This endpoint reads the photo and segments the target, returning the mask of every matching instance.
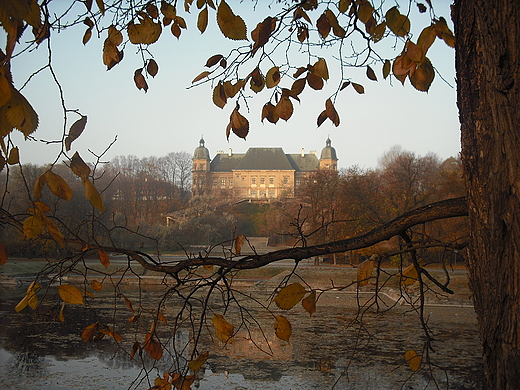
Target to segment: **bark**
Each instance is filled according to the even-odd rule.
[[[519,79],[520,43],[520,5],[517,0],[458,0],[455,4],[453,16],[456,38],[456,62],[459,112],[461,125],[462,156],[467,193],[471,237],[468,262],[470,284],[473,294],[482,342],[487,389],[520,389],[520,269],[519,265],[520,233],[520,108]]]

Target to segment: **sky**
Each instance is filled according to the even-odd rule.
[[[341,91],[335,104],[342,123],[336,128],[328,119],[318,129],[316,122],[326,100],[338,86],[336,62],[325,53],[331,76],[324,89],[317,93],[307,88],[300,96],[302,103],[294,102],[294,113],[287,123],[281,120],[275,125],[261,121],[261,107],[269,100],[271,91],[264,91],[248,100],[248,108],[241,103],[241,112],[250,122],[250,132],[245,141],[232,135],[227,141],[225,131],[235,102],[229,102],[222,110],[212,103],[210,83],[190,89],[192,79],[203,71],[207,59],[215,54],[227,54],[237,43],[222,36],[214,20],[202,36],[196,28],[196,11],[190,16],[185,16],[188,27],[177,40],[166,27],[159,42],[149,47],[159,67],[157,77],[148,79],[149,91],[145,93],[135,87],[133,77],[135,69],[142,67],[142,60],[130,43],[126,46],[124,60],[108,72],[102,60],[103,37],[94,37],[84,46],[81,41],[86,26],[81,25],[53,34],[51,42],[53,70],[60,83],[68,109],[77,109],[89,118],[85,131],[74,143],[70,155],[77,150],[86,162],[104,153],[103,161],[122,155],[135,155],[139,157],[163,156],[171,152],[194,152],[202,135],[212,158],[220,150],[242,153],[251,147],[282,147],[286,153],[316,150],[320,152],[329,136],[337,152],[340,169],[356,165],[362,168],[375,168],[382,155],[396,145],[420,155],[435,153],[442,159],[457,155],[460,150],[460,135],[456,104],[454,51],[438,39],[427,54],[439,73],[428,93],[416,91],[407,80],[403,87],[398,81],[382,80],[381,65],[374,65],[379,82],[369,81],[363,69],[348,70],[348,77],[365,87],[365,94],[359,95],[352,87]],[[64,129],[59,90],[48,69],[36,74],[21,91],[39,114],[39,128],[34,135],[37,140],[60,140]],[[60,149],[59,145],[24,140],[22,135],[16,134],[12,138],[20,150],[21,162],[39,164],[53,163]],[[46,64],[48,52],[42,47],[13,59],[12,69],[16,88],[20,88],[32,73]],[[247,21],[248,33],[270,12],[265,6],[275,2],[262,2],[253,13],[250,1],[241,2],[230,0],[229,5]],[[449,20],[449,1],[434,1],[436,14]],[[412,10],[412,31],[417,35],[427,22]],[[395,58],[401,49],[382,49],[387,58]],[[68,113],[68,126],[80,117],[74,113]],[[6,33],[1,31],[0,42],[4,45]],[[280,84],[290,88],[291,80]],[[116,142],[105,152],[106,148],[117,138]],[[269,68],[263,65],[264,75]]]

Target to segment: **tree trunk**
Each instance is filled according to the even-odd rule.
[[[470,282],[482,341],[487,388],[501,390],[520,388],[520,189],[520,71],[520,3],[516,0],[456,0],[453,16],[456,36],[456,62],[459,112],[461,125],[462,155],[468,200],[471,237],[468,262]]]

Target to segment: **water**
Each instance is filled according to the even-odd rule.
[[[425,369],[413,374],[402,356],[406,350],[411,349],[421,352],[424,343],[418,319],[406,306],[398,306],[383,315],[368,312],[361,322],[357,321],[354,295],[333,290],[320,298],[317,311],[312,318],[299,306],[288,312],[281,313],[291,321],[293,329],[290,344],[278,339],[274,334],[272,315],[251,309],[254,316],[263,327],[264,333],[252,325],[249,332],[240,331],[231,345],[223,346],[208,337],[203,337],[201,348],[210,352],[209,359],[197,376],[192,389],[221,389],[244,390],[277,389],[281,390],[300,389],[436,389],[435,380],[441,389],[482,389],[481,353],[473,310],[469,307],[443,306],[428,306],[429,324],[436,338],[431,370]],[[171,356],[167,354],[157,363],[145,358],[146,372],[137,357],[130,361],[127,352],[136,338],[142,342],[144,332],[133,333],[127,322],[118,330],[123,336],[120,349],[112,339],[106,337],[97,343],[85,343],[80,339],[81,330],[97,320],[90,308],[81,306],[67,306],[65,310],[65,323],[54,321],[45,309],[39,315],[28,308],[17,314],[12,310],[24,293],[2,289],[0,293],[0,389],[38,390],[91,389],[148,389],[153,386],[153,380],[173,364]],[[112,301],[104,299],[96,309],[104,319],[113,316]],[[192,335],[189,329],[184,329],[170,343],[170,347],[189,340]],[[132,300],[136,299],[136,290],[130,289],[124,293]],[[131,314],[125,310],[117,312],[122,320]],[[143,292],[151,297],[159,294],[154,290]],[[264,349],[270,348],[270,355],[260,351],[258,345]],[[49,302],[55,298],[49,295]]]

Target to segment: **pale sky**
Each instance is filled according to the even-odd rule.
[[[299,153],[301,149],[321,151],[329,134],[337,153],[340,169],[355,165],[367,168],[376,167],[379,156],[396,144],[421,156],[433,151],[443,159],[459,154],[460,140],[454,76],[454,51],[438,39],[427,54],[433,64],[450,85],[437,76],[428,94],[417,91],[407,81],[404,87],[394,79],[393,86],[381,76],[381,65],[374,66],[379,82],[368,81],[363,68],[349,71],[352,80],[365,86],[365,95],[359,95],[350,86],[340,93],[336,106],[342,123],[336,128],[328,119],[317,129],[316,119],[324,107],[324,103],[337,87],[335,62],[327,57],[331,77],[323,91],[317,93],[308,88],[300,95],[301,105],[294,101],[294,115],[287,123],[281,120],[276,125],[260,122],[261,108],[269,99],[272,90],[265,90],[250,100],[249,113],[242,103],[241,113],[249,119],[250,133],[245,141],[232,135],[227,142],[225,131],[235,101],[230,101],[223,109],[216,107],[211,100],[212,87],[208,84],[189,89],[192,79],[206,69],[203,65],[210,56],[220,53],[226,55],[236,42],[224,38],[213,21],[202,36],[196,28],[196,11],[186,18],[188,26],[178,41],[166,27],[159,42],[150,47],[159,66],[159,72],[155,79],[148,79],[149,89],[147,94],[134,87],[133,72],[143,64],[131,43],[126,46],[124,60],[108,72],[102,61],[102,50],[105,33],[99,40],[95,37],[84,47],[81,41],[86,26],[81,25],[52,36],[52,51],[54,70],[62,86],[67,106],[88,116],[87,126],[81,137],[74,142],[71,155],[77,150],[85,161],[94,161],[89,149],[100,155],[117,135],[117,141],[105,156],[104,161],[119,155],[159,156],[182,151],[192,153],[203,134],[212,158],[218,150],[243,152],[252,147],[282,147],[286,153]],[[46,140],[60,139],[63,132],[63,113],[60,108],[59,93],[49,71],[45,70],[34,77],[22,92],[39,114],[40,124],[34,137]],[[54,145],[24,141],[21,135],[13,138],[19,147],[22,162],[42,164],[54,161],[58,148]],[[47,51],[42,48],[13,59],[13,75],[16,87],[20,88],[29,75],[46,63]],[[268,14],[259,9],[253,14],[250,3],[229,0],[230,6],[245,17],[249,32]],[[433,1],[437,15],[449,18],[449,1]],[[418,34],[426,22],[416,21],[417,11],[412,10],[412,33]],[[391,60],[400,52],[387,49],[385,53]],[[69,127],[79,116],[70,113]],[[290,88],[292,81],[282,81],[281,85]],[[5,33],[2,29],[0,41],[4,47]],[[246,66],[249,71],[253,69],[253,64]],[[268,65],[261,67],[266,74]],[[382,42],[376,45],[392,45]]]

